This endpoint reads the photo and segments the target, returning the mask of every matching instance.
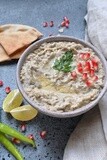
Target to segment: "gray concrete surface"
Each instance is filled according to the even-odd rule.
[[[58,35],[58,26],[62,20],[65,15],[70,19],[70,25],[69,29],[64,30],[63,35],[67,35],[72,36],[79,38],[84,39],[84,33],[85,25],[84,18],[86,11],[87,0],[31,0],[0,0],[0,24],[16,23],[29,25],[35,27],[44,34],[44,37],[51,35],[49,34]],[[31,146],[23,144],[18,145],[17,147],[26,159],[24,160],[63,160],[63,152],[68,139],[70,134],[74,129],[78,122],[81,117],[78,117],[66,119],[59,119],[46,116],[40,113],[36,118],[28,122],[27,123],[27,129],[25,133],[27,135],[31,133],[34,134],[36,141],[37,145],[37,149],[33,149]],[[13,89],[17,88],[16,81],[16,68],[17,62],[13,60],[12,62],[0,64],[0,77],[4,82],[4,86],[0,88],[0,120],[14,127],[19,129],[20,122],[13,119],[10,115],[3,112],[2,107],[2,102],[6,95],[4,89],[6,86],[10,86],[12,90]],[[0,144],[0,160],[14,160],[14,157],[9,154],[7,150]],[[51,28],[52,27],[43,28],[42,23],[45,21],[50,21],[53,20],[55,25]],[[42,140],[39,134],[41,130],[47,130],[47,135],[46,139]]]

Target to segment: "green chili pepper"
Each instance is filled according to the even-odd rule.
[[[23,160],[23,157],[22,156],[12,143],[8,140],[4,134],[0,132],[0,141],[10,153],[12,153],[14,157],[18,160]]]
[[[0,132],[7,134],[18,139],[22,141],[33,145],[34,148],[35,146],[35,142],[27,137],[28,136],[25,136],[21,133],[7,125],[2,123],[0,123]]]

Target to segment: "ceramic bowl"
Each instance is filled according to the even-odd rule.
[[[94,107],[99,101],[102,97],[106,91],[107,89],[107,64],[105,59],[102,53],[101,53],[94,47],[90,44],[85,42],[84,41],[73,37],[63,36],[58,36],[52,37],[54,36],[46,38],[45,38],[38,41],[34,43],[25,50],[25,51],[20,58],[17,65],[17,84],[19,89],[23,96],[26,100],[26,101],[40,112],[47,115],[54,117],[63,118],[72,117],[80,115],[88,111]],[[42,107],[31,100],[25,92],[20,80],[20,73],[22,66],[24,63],[26,58],[29,54],[30,53],[41,45],[42,43],[47,42],[54,42],[57,41],[63,41],[74,42],[79,43],[92,49],[100,59],[103,65],[104,71],[105,73],[104,86],[97,98],[93,101],[86,105],[73,111],[66,112],[62,113],[57,112],[53,112],[49,110],[43,109],[43,107]]]

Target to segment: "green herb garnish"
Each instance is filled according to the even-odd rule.
[[[71,64],[73,60],[73,52],[71,49],[70,51],[66,51],[60,59],[57,59],[55,60],[53,68],[56,70],[66,72],[70,72],[73,68],[71,65]]]

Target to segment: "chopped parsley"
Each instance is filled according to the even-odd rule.
[[[71,64],[73,60],[73,52],[71,49],[70,51],[66,51],[60,59],[56,59],[53,66],[54,69],[60,71],[66,72],[70,72],[74,69],[71,65]]]

